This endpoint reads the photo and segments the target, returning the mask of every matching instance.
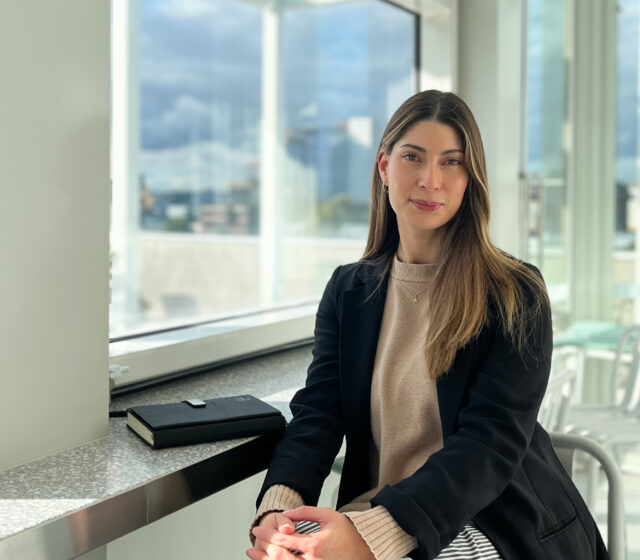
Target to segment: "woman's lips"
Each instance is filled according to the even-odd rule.
[[[443,206],[443,203],[423,201],[410,199],[410,202],[418,209],[424,211],[434,211],[438,209]]]

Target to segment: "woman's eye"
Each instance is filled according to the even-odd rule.
[[[406,154],[404,154],[403,158],[409,161],[415,162],[413,161],[418,161],[418,157],[414,154],[410,153]]]
[[[445,163],[448,165],[457,166],[462,164],[463,163],[459,160],[454,158],[450,159],[448,159]]]

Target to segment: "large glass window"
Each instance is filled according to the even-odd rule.
[[[526,259],[542,268],[559,328],[565,326],[570,316],[569,280],[567,267],[568,257],[567,197],[565,132],[567,125],[567,73],[566,52],[567,6],[563,0],[532,0],[527,3],[526,86],[526,151],[524,160],[526,172],[524,197],[526,201]]]
[[[640,101],[639,88],[639,59],[640,5],[636,0],[619,0],[617,38],[617,77],[616,170],[616,248],[623,250],[633,249],[635,245],[635,232],[638,220],[629,201],[636,198],[640,172],[638,134],[638,109]]]
[[[140,0],[127,3],[128,24],[114,21],[114,53],[123,42],[124,61],[114,56],[113,111],[112,260],[111,337],[316,299],[335,265],[359,258],[364,247],[368,220],[369,190],[377,142],[392,111],[416,89],[416,16],[383,0],[319,4],[311,2],[263,2],[236,0]]]
[[[640,232],[640,206],[638,202],[640,195],[640,145],[638,136],[640,115],[640,56],[639,38],[640,32],[640,4],[635,0],[618,0],[617,23],[616,156],[614,262],[615,318],[627,323],[638,323],[640,319],[640,269],[639,265],[640,261],[638,236]]]

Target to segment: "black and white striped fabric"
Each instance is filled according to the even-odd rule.
[[[301,522],[296,522],[295,527],[295,532],[299,534],[309,534],[317,532],[321,529],[317,522],[309,521],[299,521]]]
[[[295,533],[300,534],[309,534],[317,532],[321,529],[317,522],[307,521],[301,521],[295,523]],[[291,550],[292,554],[297,555],[303,554],[299,551]]]
[[[436,560],[501,560],[502,558],[496,550],[494,546],[484,534],[471,524],[467,524],[451,543],[436,557]]]
[[[467,524],[452,542],[437,556],[436,560],[503,560],[493,545],[486,536],[471,524]],[[296,522],[296,533],[301,534],[308,534],[316,532],[320,529],[318,523],[309,521]],[[291,551],[296,555],[300,555],[299,551]]]

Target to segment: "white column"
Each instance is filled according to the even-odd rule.
[[[613,296],[613,244],[615,212],[615,145],[616,41],[616,0],[572,0],[569,4],[572,16],[570,46],[569,115],[568,174],[571,247],[569,267],[572,304],[573,320],[611,320]],[[608,394],[610,364],[587,360],[585,364],[582,399],[589,402],[602,402]]]
[[[459,2],[458,92],[470,107],[479,125],[485,149],[491,204],[491,238],[496,245],[511,254],[519,257],[520,246],[518,236],[513,233],[519,231],[519,208],[520,202],[519,183],[521,128],[521,108],[523,88],[521,77],[521,58],[522,43],[521,34],[523,3],[519,0],[468,0]]]
[[[108,434],[108,248],[109,126],[109,3],[72,0],[58,3],[24,0],[4,3],[0,23],[0,124],[0,268],[0,355],[2,359],[2,388],[0,392],[0,469],[78,445]]]
[[[573,19],[572,58],[569,62],[571,72],[569,102],[569,122],[573,124],[568,155],[569,202],[572,243],[570,274],[573,320],[603,320],[611,318],[613,295],[613,251],[615,184],[615,118],[616,68],[616,8],[614,0],[573,0]]]
[[[458,41],[458,0],[424,0],[420,5],[420,68],[419,83],[421,91],[429,89],[439,89],[445,91],[453,91],[457,89]]]

